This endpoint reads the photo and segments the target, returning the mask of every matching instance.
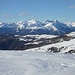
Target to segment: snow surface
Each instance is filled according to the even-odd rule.
[[[42,49],[47,50],[48,48],[55,47],[59,48],[64,47],[62,51],[60,52],[62,53],[69,52],[67,51],[75,49],[75,39],[71,39],[73,40],[61,42],[49,45],[42,46],[41,49],[44,50]]]
[[[71,36],[75,37],[75,32],[71,32],[71,33],[65,35],[70,36]]]
[[[53,54],[55,53],[43,52],[38,52],[22,51],[0,51],[0,75],[75,75],[75,55],[69,54],[63,54],[57,53]]]
[[[49,35],[46,34],[42,35],[30,35],[20,36],[19,40],[22,41],[32,41],[33,38],[35,38],[37,39],[33,41],[35,41],[43,38],[53,38],[58,36],[56,35]],[[30,37],[30,39],[27,39],[27,37]],[[20,35],[16,35],[14,36],[18,36]]]
[[[40,39],[43,38],[53,38],[58,36],[56,35],[50,35],[44,34],[42,35],[31,35],[21,36],[24,37],[28,37]]]

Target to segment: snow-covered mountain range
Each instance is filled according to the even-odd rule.
[[[35,20],[31,20],[27,21],[21,21],[14,23],[2,23],[1,21],[0,26],[0,34],[63,34],[68,33],[74,31],[75,31],[75,22],[71,23],[70,22],[64,23],[58,22],[60,21],[55,20],[49,21],[51,20],[47,20],[43,22],[42,22]]]

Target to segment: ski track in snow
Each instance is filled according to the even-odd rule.
[[[0,75],[75,75],[75,55],[71,54],[67,54],[55,53],[42,52],[38,52],[22,51],[0,51]]]

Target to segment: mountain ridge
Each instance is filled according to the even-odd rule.
[[[75,22],[71,23],[70,22],[62,23],[56,20],[47,20],[43,22],[42,22],[32,19],[33,20],[25,21],[21,21],[14,23],[15,22],[11,23],[4,23],[0,22],[0,34],[54,34],[52,35],[57,34],[55,35],[59,34],[59,35],[68,33],[74,31],[75,31]]]

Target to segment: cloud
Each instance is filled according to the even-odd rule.
[[[73,5],[68,8],[73,9],[75,8],[75,5]]]
[[[11,19],[11,16],[8,14],[4,14],[3,16],[8,19]]]
[[[18,15],[23,16],[28,16],[30,14],[26,12],[22,12]]]
[[[34,16],[30,16],[30,19],[38,19],[38,17]]]

